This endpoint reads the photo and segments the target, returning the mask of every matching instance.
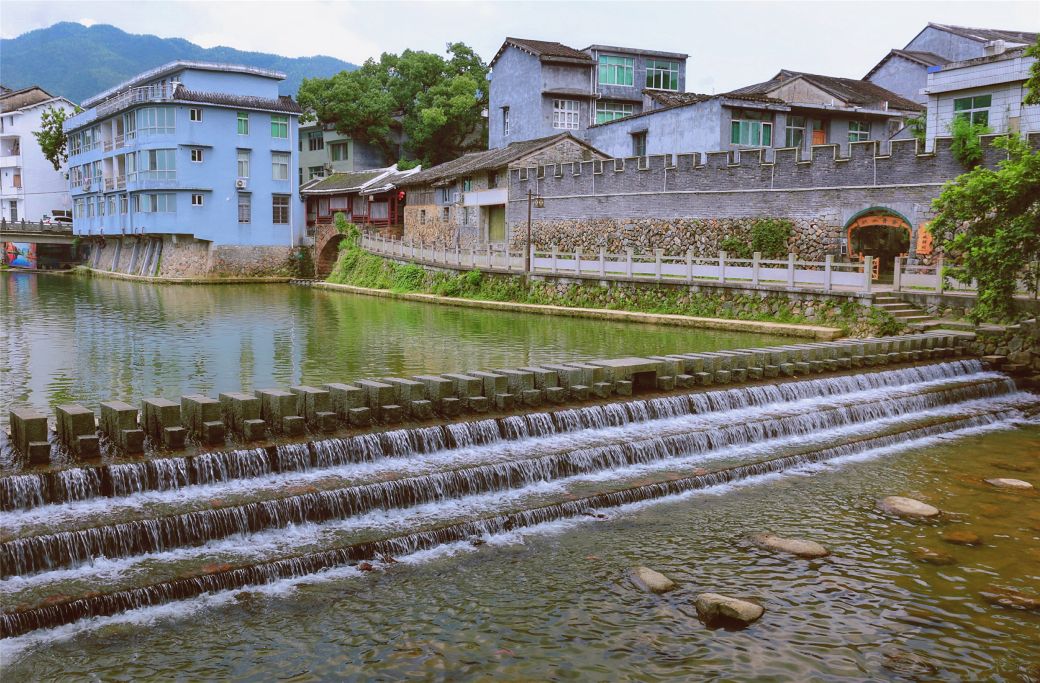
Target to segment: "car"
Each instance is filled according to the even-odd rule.
[[[55,216],[47,215],[43,215],[40,222],[46,225],[72,225],[73,221],[72,217],[60,215]]]

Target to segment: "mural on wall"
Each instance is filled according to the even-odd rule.
[[[3,264],[10,267],[33,269],[37,268],[37,252],[35,243],[5,242],[3,245]]]

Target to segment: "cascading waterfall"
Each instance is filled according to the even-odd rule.
[[[503,532],[782,471],[808,464],[974,428],[1005,424],[1040,413],[1040,397],[1016,391],[1011,380],[972,361],[957,361],[896,370],[719,390],[316,441],[0,478],[0,503],[12,516],[29,515],[0,545],[0,592],[15,609],[0,614],[0,637],[229,589],[302,576],[336,566],[431,548],[435,545]],[[289,527],[322,529],[380,511],[420,509],[446,509],[435,521],[418,514],[400,527],[367,526],[365,532],[337,532],[303,551],[246,551],[254,534]],[[178,564],[178,550],[197,547],[203,558],[214,540],[243,547],[228,563],[200,568]],[[111,576],[78,575],[100,556],[132,563],[110,588]],[[452,512],[455,502],[500,496],[501,504],[481,503],[477,514]],[[56,576],[40,593],[20,586],[18,577],[50,576]],[[126,501],[111,511],[92,500],[108,496]],[[57,503],[61,508],[32,509]]]

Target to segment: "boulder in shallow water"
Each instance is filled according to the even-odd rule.
[[[1002,488],[1024,490],[1032,489],[1035,487],[1030,483],[1019,479],[1009,478],[994,478],[992,479],[986,479],[985,482],[995,487]]]
[[[940,513],[939,509],[935,507],[911,498],[899,496],[889,496],[879,500],[879,507],[886,513],[907,517],[922,518],[930,518],[938,516]]]
[[[919,547],[913,551],[914,559],[919,562],[941,566],[952,565],[956,563],[956,559],[953,556],[943,552],[937,551],[924,547]]]
[[[988,602],[992,604],[1015,609],[1026,610],[1040,610],[1040,595],[1032,594],[1028,594],[1009,588],[992,586],[981,593],[982,597]]]
[[[895,649],[885,652],[883,666],[890,671],[906,676],[914,680],[923,677],[930,677],[938,674],[938,669],[932,662],[921,656],[904,650]]]
[[[714,593],[704,593],[697,596],[695,600],[695,606],[699,616],[704,623],[710,626],[744,627],[759,619],[764,612],[764,608],[758,604],[732,597]]]
[[[645,591],[655,593],[663,593],[674,589],[676,585],[674,582],[662,574],[644,566],[640,566],[633,569],[630,574],[632,581],[636,586]]]
[[[752,542],[762,548],[792,554],[804,558],[819,558],[829,555],[829,550],[824,546],[816,542],[809,540],[785,538],[768,533],[762,533],[751,536]]]
[[[973,532],[965,530],[953,530],[943,534],[943,540],[947,542],[959,545],[975,546],[983,544],[981,537]]]

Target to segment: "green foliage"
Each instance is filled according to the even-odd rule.
[[[793,231],[793,224],[788,220],[784,219],[762,218],[754,221],[751,230],[751,252],[759,252],[766,258],[778,258],[784,256],[788,253],[788,241]]]
[[[951,151],[954,156],[963,167],[969,170],[981,163],[984,157],[980,136],[989,133],[990,129],[982,124],[973,124],[967,118],[956,116],[950,124],[950,131],[953,138],[951,146]]]
[[[305,278],[313,278],[315,274],[315,269],[313,259],[311,254],[311,250],[305,247],[298,247],[292,255],[289,270],[294,277]]]
[[[907,120],[907,125],[910,129],[910,132],[920,145],[924,144],[926,140],[926,131],[927,129],[926,118],[923,114]],[[919,146],[919,150],[923,148]]]
[[[896,335],[903,331],[903,324],[891,314],[885,311],[871,308],[869,316],[868,324],[875,334],[882,336]]]
[[[999,162],[996,170],[978,167],[948,183],[933,204],[936,216],[930,226],[936,243],[952,263],[948,272],[960,281],[969,282],[974,278],[978,283],[978,300],[970,315],[973,320],[1009,320],[1014,316],[1013,298],[1017,280],[1030,262],[1040,259],[1040,153],[1032,150],[1026,141],[1016,136],[997,139],[993,145],[1006,151],[1008,158]]]
[[[338,232],[346,237],[345,243],[357,244],[360,238],[360,228],[355,224],[347,220],[345,214],[337,212],[334,217],[334,226]]]
[[[1024,54],[1037,60],[1031,65],[1028,79],[1024,85],[1026,93],[1023,99],[1023,104],[1040,104],[1040,36],[1037,41],[1026,49]]]
[[[63,128],[64,123],[68,117],[67,111],[61,108],[49,107],[41,114],[41,130],[32,132],[38,143],[45,158],[52,163],[55,171],[59,171],[68,159],[67,144],[67,138]],[[77,106],[76,111],[81,111]]]
[[[488,105],[486,82],[487,67],[477,54],[462,42],[447,45],[448,58],[422,51],[406,50],[400,54],[383,53],[378,61],[371,59],[355,71],[345,71],[328,78],[306,79],[300,89],[298,102],[321,123],[334,125],[337,131],[378,147],[389,160],[397,160],[400,151],[398,141],[403,132],[407,153],[426,166],[452,159],[471,149],[483,149],[486,145],[486,121],[481,114]]]
[[[357,68],[353,64],[327,56],[290,58],[268,53],[242,51],[227,47],[204,48],[183,39],[131,34],[110,25],[98,24],[88,27],[72,22],[59,22],[49,27],[25,33],[17,37],[0,41],[4,85],[15,88],[37,84],[55,96],[63,96],[76,103],[127,80],[140,72],[177,60],[241,64],[284,72],[288,77],[279,83],[279,94],[295,96],[304,76],[330,76],[343,70]]]
[[[752,257],[752,251],[750,246],[746,240],[735,234],[729,234],[719,241],[719,249],[726,252],[728,257],[744,259]]]

